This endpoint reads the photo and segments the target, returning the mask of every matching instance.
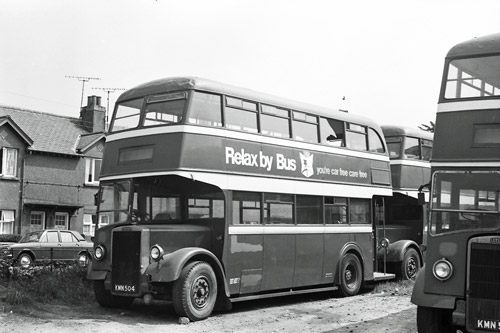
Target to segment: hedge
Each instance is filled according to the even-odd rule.
[[[0,243],[3,242],[17,242],[21,239],[21,235],[17,234],[0,234]]]

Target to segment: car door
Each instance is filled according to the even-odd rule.
[[[37,258],[44,260],[59,260],[60,254],[61,256],[60,249],[60,245],[58,232],[55,230],[50,230],[45,233],[40,240],[40,258],[37,254]]]
[[[72,231],[60,231],[61,241],[62,260],[70,261],[75,259],[77,255],[80,251],[80,245],[78,239],[70,232]]]

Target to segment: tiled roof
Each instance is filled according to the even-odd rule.
[[[79,135],[89,134],[89,131],[82,127],[80,119],[40,112],[36,111],[5,106],[0,106],[0,117],[6,116],[10,116],[13,121],[33,140],[33,144],[29,149],[35,151],[71,155],[80,155],[75,152],[75,144]]]
[[[80,139],[79,139],[76,147],[76,151],[79,152],[83,152],[95,143],[105,137],[104,133],[93,133],[91,134],[81,135]]]

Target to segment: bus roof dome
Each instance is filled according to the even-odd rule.
[[[460,43],[451,48],[446,57],[465,56],[487,53],[491,53],[500,52],[500,32],[495,34],[487,35],[488,36],[479,37]]]

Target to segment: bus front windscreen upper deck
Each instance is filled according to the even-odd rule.
[[[431,215],[431,234],[438,234],[465,231],[472,229],[496,229],[500,227],[499,197],[500,189],[500,171],[438,171],[433,176],[433,186]]]
[[[447,74],[444,99],[480,98],[490,98],[493,96],[500,96],[500,72],[497,67],[500,60],[500,55],[495,56],[481,57],[474,57],[463,59],[452,60],[449,65]]]

